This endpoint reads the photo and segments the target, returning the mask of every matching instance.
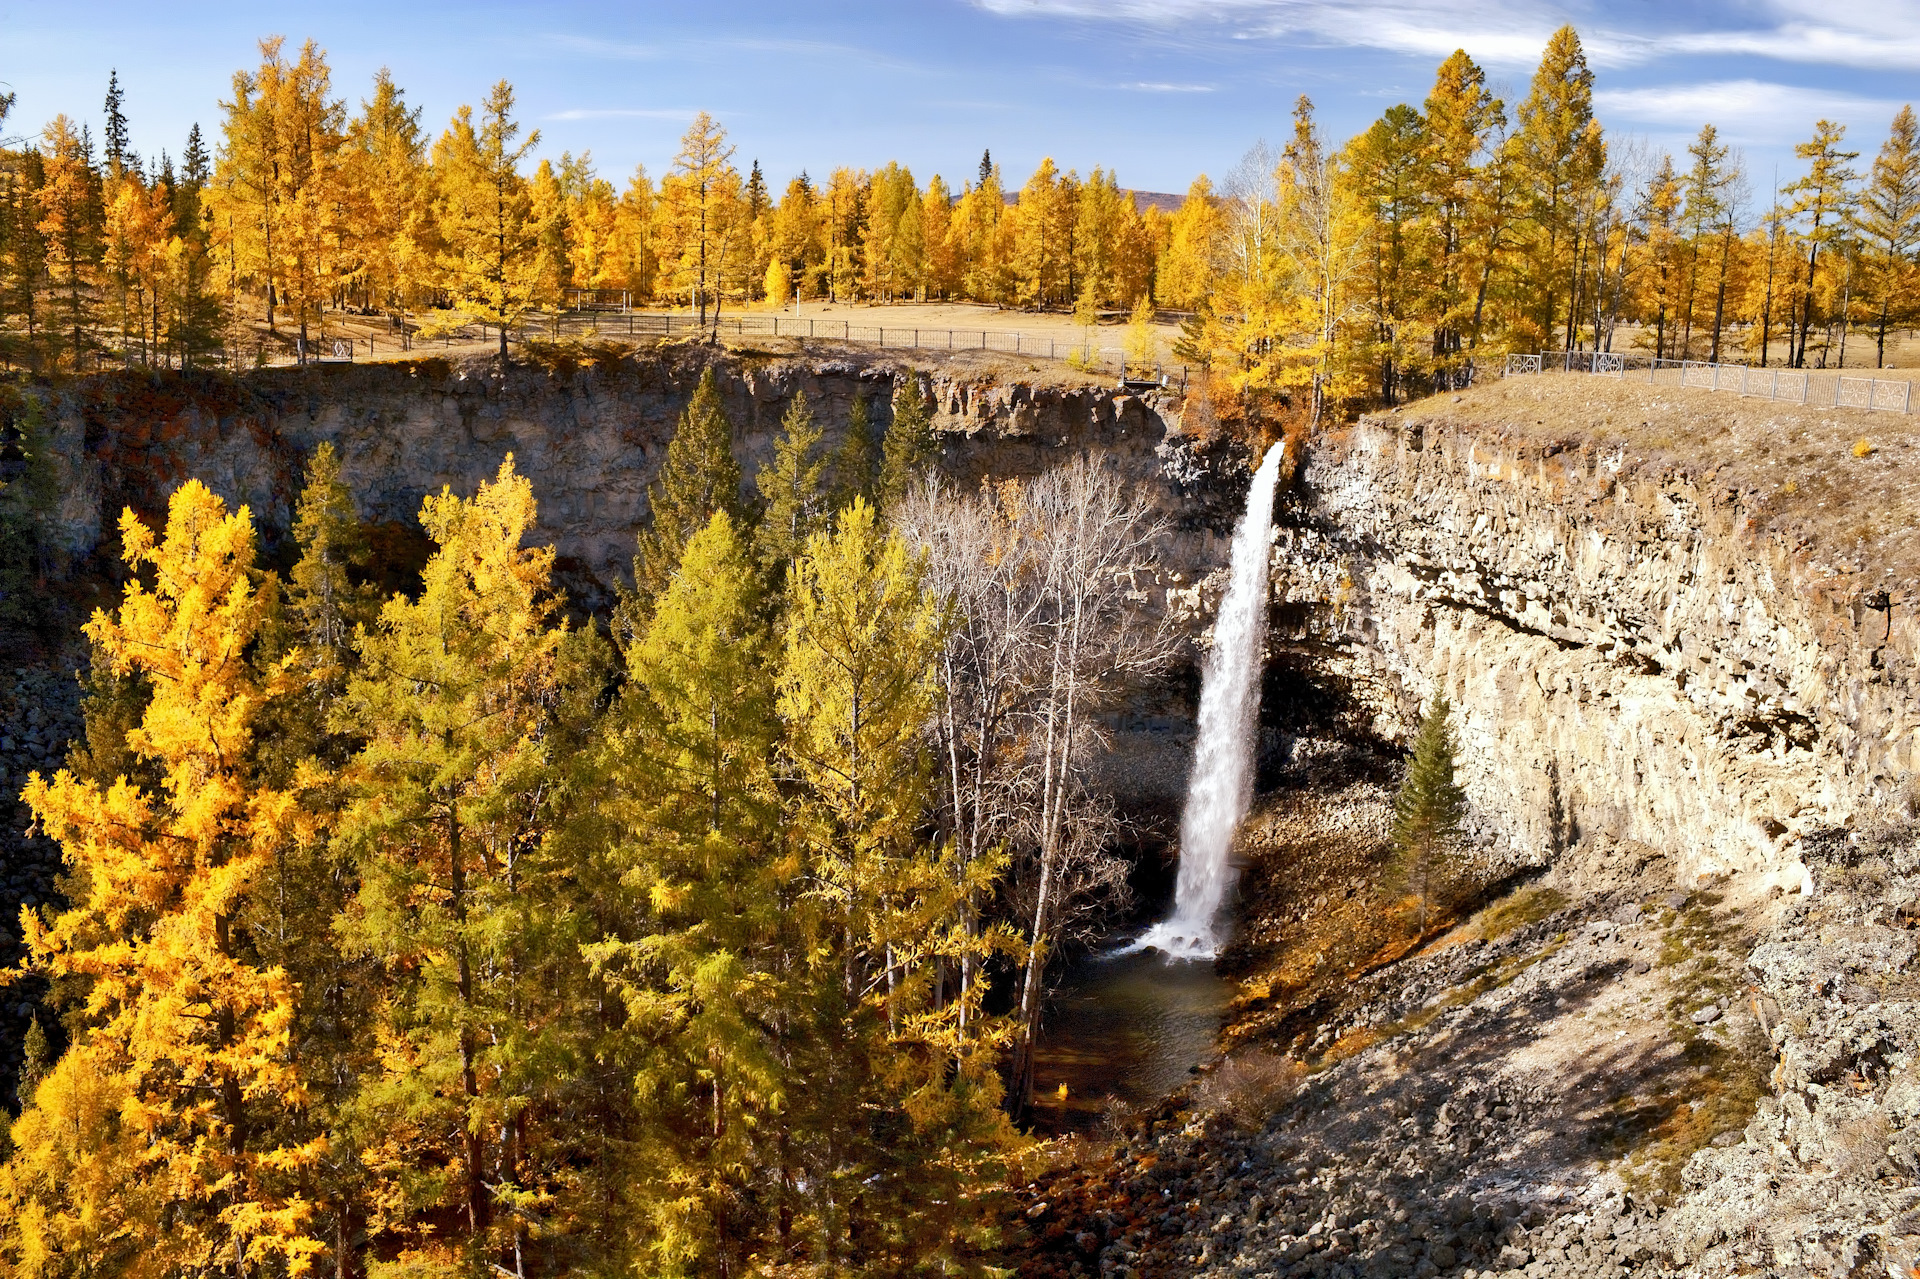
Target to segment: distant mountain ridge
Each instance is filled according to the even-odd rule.
[[[1176,214],[1184,204],[1185,196],[1173,193],[1131,190],[1126,193],[1132,197],[1137,212],[1144,215],[1149,208],[1156,208],[1168,215]],[[1003,192],[1003,203],[1008,206],[1018,205],[1018,191]],[[952,201],[957,203],[958,196]]]

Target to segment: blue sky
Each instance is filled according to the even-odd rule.
[[[514,4],[344,0],[287,8],[253,3],[0,3],[0,77],[20,98],[5,131],[17,137],[62,110],[97,122],[109,68],[118,67],[137,148],[177,153],[192,121],[214,136],[232,72],[255,61],[258,36],[315,37],[329,52],[336,90],[356,106],[376,68],[387,65],[434,130],[501,76],[515,82],[525,122],[541,129],[544,154],[590,150],[600,172],[619,181],[639,162],[659,174],[693,110],[706,108],[730,128],[742,165],[757,157],[777,188],[793,173],[901,160],[922,180],[940,171],[958,188],[988,146],[1015,185],[1047,154],[1067,168],[1113,167],[1125,187],[1179,192],[1202,170],[1219,178],[1256,138],[1283,139],[1295,96],[1310,94],[1330,135],[1343,140],[1396,101],[1422,99],[1440,58],[1462,46],[1517,100],[1550,30],[1569,20],[1580,30],[1597,73],[1600,114],[1616,141],[1634,135],[1676,153],[1706,120],[1743,149],[1757,189],[1796,171],[1791,149],[1823,114],[1850,124],[1849,139],[1870,160],[1899,104],[1920,97],[1920,0],[1618,0],[1608,4],[1489,0],[1474,6],[1359,0],[868,0]]]

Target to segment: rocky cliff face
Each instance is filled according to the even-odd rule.
[[[1058,1273],[1354,1275],[1845,1273],[1920,1260],[1920,1145],[1920,998],[1907,974],[1920,907],[1920,828],[1882,816],[1920,762],[1920,625],[1914,600],[1850,567],[1832,568],[1762,514],[1760,496],[1700,470],[1637,468],[1618,447],[1409,412],[1372,418],[1311,448],[1275,529],[1273,621],[1269,688],[1327,689],[1378,738],[1401,740],[1435,684],[1458,708],[1463,773],[1483,843],[1516,863],[1556,863],[1550,879],[1434,952],[1385,966],[1276,1024],[1300,1034],[1321,1070],[1304,1083],[1274,1061],[1280,1105],[1252,1077],[1237,1086],[1263,1109],[1247,1130],[1222,1133],[1175,1104],[1140,1127],[1094,1187],[1024,1212],[1060,1248]],[[675,422],[708,360],[715,364],[748,477],[768,455],[789,396],[804,390],[835,438],[854,394],[866,394],[882,423],[901,365],[877,360],[768,360],[682,348],[552,372],[438,363],[275,371],[235,384],[105,378],[61,394],[55,405],[69,484],[62,520],[73,552],[92,550],[122,503],[156,513],[173,483],[193,475],[283,529],[306,454],[333,441],[369,518],[411,524],[424,492],[474,489],[510,450],[540,496],[542,526],[579,584],[602,590],[622,573]],[[1160,568],[1137,581],[1141,602],[1205,637],[1249,472],[1243,451],[1198,445],[1177,404],[1088,387],[983,384],[934,373],[944,469],[957,484],[1036,473],[1080,451],[1100,457],[1151,491],[1170,522]],[[23,669],[0,693],[21,707],[0,748],[0,782],[47,763],[74,716]],[[1269,698],[1270,760],[1312,780],[1314,743],[1291,708]],[[1186,694],[1170,691],[1120,739],[1176,757]],[[0,912],[47,890],[45,875],[14,872],[0,887]],[[1378,836],[1386,789],[1339,814]],[[1298,845],[1261,849],[1254,830],[1248,851],[1300,876]],[[0,1010],[0,1032],[24,1027],[25,1003]],[[1671,1174],[1673,1197],[1661,1203],[1646,1188]]]
[[[240,383],[128,376],[88,380],[54,399],[57,437],[69,473],[62,519],[69,549],[84,555],[110,527],[121,505],[158,512],[175,482],[197,477],[232,502],[247,502],[265,527],[286,528],[304,460],[321,441],[334,443],[366,519],[413,524],[422,496],[446,486],[469,493],[511,453],[541,502],[539,532],[568,562],[606,586],[627,570],[636,532],[648,514],[647,492],[701,372],[712,364],[735,431],[746,485],[769,458],[790,397],[801,391],[836,443],[854,396],[864,396],[882,429],[904,366],[882,360],[763,360],[696,348],[668,348],[566,369],[517,368],[502,377],[486,361],[331,365],[260,373]],[[1208,482],[1177,437],[1177,404],[1086,386],[975,385],[936,373],[929,381],[937,407],[944,469],[958,485],[1036,473],[1076,451],[1094,452],[1163,493],[1182,540],[1173,560],[1204,559],[1237,510],[1237,495]]]
[[[1482,832],[1520,860],[1545,858],[1593,833],[1675,850],[1691,874],[1752,870],[1798,888],[1797,838],[1870,808],[1920,765],[1920,612],[1858,573],[1823,569],[1783,532],[1755,531],[1757,496],[1695,473],[1636,471],[1609,445],[1549,442],[1499,428],[1389,413],[1313,446],[1283,512],[1274,550],[1274,652],[1344,681],[1388,739],[1399,738],[1436,682],[1459,706],[1467,785]],[[70,477],[63,519],[72,550],[90,550],[122,504],[158,512],[172,483],[194,475],[274,528],[286,527],[302,461],[321,440],[336,444],[366,517],[411,526],[422,495],[445,486],[468,493],[511,452],[540,497],[540,534],[557,547],[570,589],[592,598],[622,576],[676,421],[704,367],[715,365],[750,488],[792,394],[803,391],[835,440],[854,395],[865,395],[883,426],[904,365],[881,359],[770,360],[697,348],[668,348],[562,370],[518,369],[501,378],[483,361],[316,367],[263,373],[240,384],[104,378],[63,395],[55,404]],[[1248,468],[1236,447],[1198,448],[1175,399],[1137,397],[1094,386],[981,385],[933,373],[944,470],[958,486],[1037,473],[1078,452],[1099,456],[1154,494],[1170,524],[1159,570],[1138,581],[1141,603],[1202,635],[1216,603]]]
[[[1303,475],[1304,501],[1275,544],[1276,644],[1322,653],[1370,700],[1388,737],[1404,732],[1417,703],[1438,685],[1459,708],[1464,780],[1483,831],[1524,861],[1549,856],[1591,834],[1638,841],[1674,852],[1684,876],[1749,870],[1796,889],[1806,880],[1796,849],[1803,834],[1851,820],[1883,801],[1920,763],[1920,612],[1859,575],[1823,569],[1783,533],[1754,533],[1755,493],[1716,487],[1709,475],[1631,473],[1608,446],[1545,443],[1501,431],[1378,415],[1311,451]]]

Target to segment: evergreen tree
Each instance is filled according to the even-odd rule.
[[[294,515],[293,537],[302,554],[289,575],[288,605],[293,627],[305,651],[300,664],[311,680],[333,688],[340,683],[353,658],[352,647],[356,631],[372,621],[373,599],[364,581],[372,552],[343,475],[338,452],[330,442],[321,442],[310,459]]]
[[[200,128],[197,122],[191,126],[183,153],[181,174],[184,183],[198,189],[204,187],[211,175],[210,159],[204,144]]]
[[[640,538],[634,569],[636,591],[641,608],[650,612],[653,601],[663,594],[688,540],[721,509],[738,519],[742,513],[740,494],[741,471],[732,451],[733,429],[722,404],[712,366],[704,370],[667,451],[662,470],[649,491],[651,522]]]
[[[110,69],[110,77],[104,104],[105,124],[103,135],[109,179],[118,180],[126,171],[139,169],[139,157],[131,151],[128,123],[123,111],[124,95],[118,83],[116,69]]]
[[[878,484],[879,503],[882,510],[890,509],[903,498],[934,464],[939,453],[933,426],[934,402],[923,388],[918,374],[908,372],[905,385],[895,400],[893,416],[882,441],[882,464]]]
[[[870,503],[874,500],[880,457],[879,443],[875,440],[868,403],[864,390],[856,389],[849,410],[844,433],[831,458],[830,469],[831,488],[829,506],[835,514],[850,506],[855,498],[864,498]]]
[[[746,190],[747,208],[749,219],[756,222],[771,209],[771,201],[768,189],[757,158],[752,163]]]
[[[301,556],[292,569],[264,657],[286,664],[296,685],[263,712],[254,765],[257,776],[295,791],[311,823],[302,838],[288,842],[264,873],[262,890],[241,922],[261,960],[283,969],[294,982],[299,1066],[309,1102],[290,1131],[305,1141],[325,1144],[307,1185],[317,1213],[325,1214],[335,1260],[351,1267],[357,1223],[365,1219],[369,1177],[364,1162],[365,1134],[357,1129],[354,1107],[363,1080],[378,1077],[379,968],[359,949],[342,946],[334,927],[353,901],[358,875],[349,849],[332,841],[330,828],[353,793],[341,773],[362,741],[358,733],[339,721],[338,712],[359,659],[354,640],[377,616],[373,592],[360,580],[369,568],[370,549],[332,444],[322,443],[310,458],[291,530]]]
[[[176,489],[159,539],[128,510],[120,533],[129,568],[150,571],[151,589],[136,575],[116,613],[97,612],[86,631],[115,672],[142,674],[152,693],[125,744],[160,776],[153,790],[122,777],[107,785],[62,773],[31,778],[23,797],[73,867],[74,904],[49,921],[25,916],[29,969],[56,982],[83,981],[88,991],[73,1047],[35,1095],[55,1101],[42,1142],[30,1128],[8,1172],[17,1193],[24,1179],[31,1203],[14,1205],[14,1219],[78,1220],[85,1235],[88,1194],[140,1206],[115,1233],[156,1268],[193,1269],[213,1255],[299,1270],[320,1246],[307,1235],[310,1208],[297,1183],[316,1151],[285,1140],[288,1125],[307,1100],[290,1046],[295,994],[289,974],[255,955],[243,925],[276,857],[303,827],[294,796],[253,776],[250,763],[261,710],[288,688],[285,668],[248,662],[270,615],[270,592],[254,584],[254,534],[247,510],[233,512],[196,480]],[[72,1109],[80,1093],[118,1096],[119,1134],[138,1143],[139,1156],[113,1166],[118,1188],[40,1175],[89,1121]],[[89,1137],[117,1151],[114,1123]],[[69,1235],[59,1246],[86,1249],[97,1244]]]
[[[510,329],[535,308],[540,288],[540,227],[520,163],[539,141],[538,129],[516,144],[521,127],[513,117],[513,87],[505,79],[496,84],[482,107],[480,128],[474,128],[471,108],[463,105],[433,151],[439,230],[444,239],[441,275],[460,312],[498,328],[500,364],[506,366]]]
[[[18,1082],[21,1098],[29,1097],[32,1091],[50,1071],[54,1062],[54,1056],[40,1017],[36,1012],[23,1039],[23,1061]]]
[[[1419,897],[1418,935],[1425,934],[1432,899],[1443,883],[1449,854],[1460,833],[1466,802],[1464,792],[1455,780],[1456,745],[1450,721],[1451,707],[1444,694],[1437,692],[1420,724],[1406,778],[1397,797],[1391,835],[1395,851],[1392,881]]]
[[[729,514],[721,509],[694,535],[645,635],[628,650],[629,683],[604,746],[607,810],[626,913],[621,935],[591,944],[587,953],[625,1004],[631,1020],[623,1039],[638,1112],[636,1219],[628,1227],[648,1273],[736,1275],[767,1237],[774,1206],[791,1192],[788,1180],[772,1173],[791,1090],[781,1038],[800,949],[793,941],[793,872],[781,857],[772,747],[777,737],[762,589],[745,540]]]
[[[782,421],[782,432],[776,441],[774,457],[755,479],[765,507],[756,535],[755,553],[762,567],[777,584],[802,549],[825,513],[825,495],[822,482],[827,463],[818,449],[824,432],[809,412],[804,393],[796,392]]]
[[[1876,320],[1876,367],[1884,367],[1886,338],[1890,326],[1908,321],[1916,311],[1915,296],[1920,270],[1913,257],[1920,244],[1920,125],[1910,104],[1905,106],[1895,115],[1888,137],[1872,164],[1866,186],[1860,196],[1855,222],[1872,256],[1873,284],[1880,298]]]
[[[383,965],[387,986],[380,1008],[381,1073],[363,1083],[355,1106],[384,1227],[444,1264],[515,1258],[525,1243],[527,1206],[551,1190],[550,1143],[538,1125],[554,1080],[545,1044],[570,944],[545,950],[542,939],[555,937],[556,869],[543,840],[553,818],[554,773],[546,727],[560,693],[558,671],[565,630],[552,624],[551,549],[521,545],[536,516],[532,493],[509,458],[471,500],[444,491],[425,500],[420,519],[436,544],[416,600],[397,595],[383,607],[377,627],[362,631],[360,668],[348,683],[336,723],[366,742],[346,770],[353,797],[338,821],[337,841],[358,868],[359,891],[336,927],[348,949]],[[446,1170],[422,1179],[423,1166]]]
[[[220,347],[221,301],[215,289],[213,252],[205,193],[211,179],[210,160],[197,123],[190,128],[177,181],[172,186],[172,238],[165,248],[166,328],[166,339],[180,368],[189,368]]]

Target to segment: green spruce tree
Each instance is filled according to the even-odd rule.
[[[526,1239],[525,1206],[550,1187],[549,1137],[537,1117],[551,1114],[554,1078],[545,1040],[558,1024],[554,1002],[566,989],[557,966],[579,952],[552,918],[560,870],[548,853],[556,774],[547,729],[562,692],[557,677],[565,634],[550,587],[553,550],[522,545],[536,518],[533,493],[508,456],[494,481],[466,500],[446,492],[426,498],[420,518],[436,545],[418,597],[389,599],[375,627],[361,630],[359,670],[349,679],[335,721],[365,742],[345,771],[352,798],[338,820],[336,840],[358,870],[359,890],[335,929],[348,951],[381,965],[389,985],[380,1007],[383,1070],[363,1083],[356,1106],[388,1231],[426,1251],[453,1235],[464,1264],[513,1256]]]
[[[336,696],[352,659],[355,630],[373,621],[374,600],[363,580],[371,558],[368,537],[343,478],[339,455],[331,443],[321,443],[312,456],[296,510],[293,533],[302,556],[291,571],[287,600],[289,620],[301,649],[300,667],[325,691]]]
[[[653,602],[663,594],[689,539],[723,509],[737,519],[743,514],[740,499],[741,470],[732,452],[732,427],[721,401],[712,367],[704,371],[667,452],[665,463],[650,491],[651,522],[641,536],[634,564],[636,600],[624,612],[625,629],[630,637],[642,632]]]
[[[782,421],[783,432],[776,442],[774,458],[755,478],[766,507],[757,531],[755,555],[774,583],[783,583],[786,571],[824,516],[823,474],[827,463],[819,454],[823,431],[810,412],[803,392],[795,394]]]
[[[1395,854],[1389,882],[1419,897],[1418,934],[1425,934],[1433,897],[1444,882],[1447,861],[1459,835],[1465,811],[1465,793],[1455,780],[1456,743],[1450,723],[1451,706],[1443,693],[1437,692],[1421,723],[1408,772],[1395,804],[1395,817],[1391,833]]]
[[[883,439],[883,460],[879,483],[879,504],[882,511],[891,510],[928,471],[938,454],[932,423],[934,404],[916,375],[908,374],[905,386],[895,400],[893,418]]]
[[[872,502],[878,469],[879,449],[874,436],[868,403],[864,391],[856,391],[848,415],[845,431],[833,454],[830,466],[832,488],[830,498],[831,509],[836,514],[850,506],[857,497]]]
[[[629,1016],[620,1059],[631,1081],[639,1138],[633,1162],[633,1247],[646,1257],[645,1272],[666,1275],[742,1275],[790,1179],[774,1174],[789,1090],[779,1032],[791,1016],[784,995],[800,950],[791,940],[795,886],[781,859],[773,749],[777,734],[761,578],[734,520],[721,510],[691,540],[647,631],[627,652],[629,681],[605,741],[603,803],[623,908],[616,935],[587,945],[597,973],[624,1003]]]

